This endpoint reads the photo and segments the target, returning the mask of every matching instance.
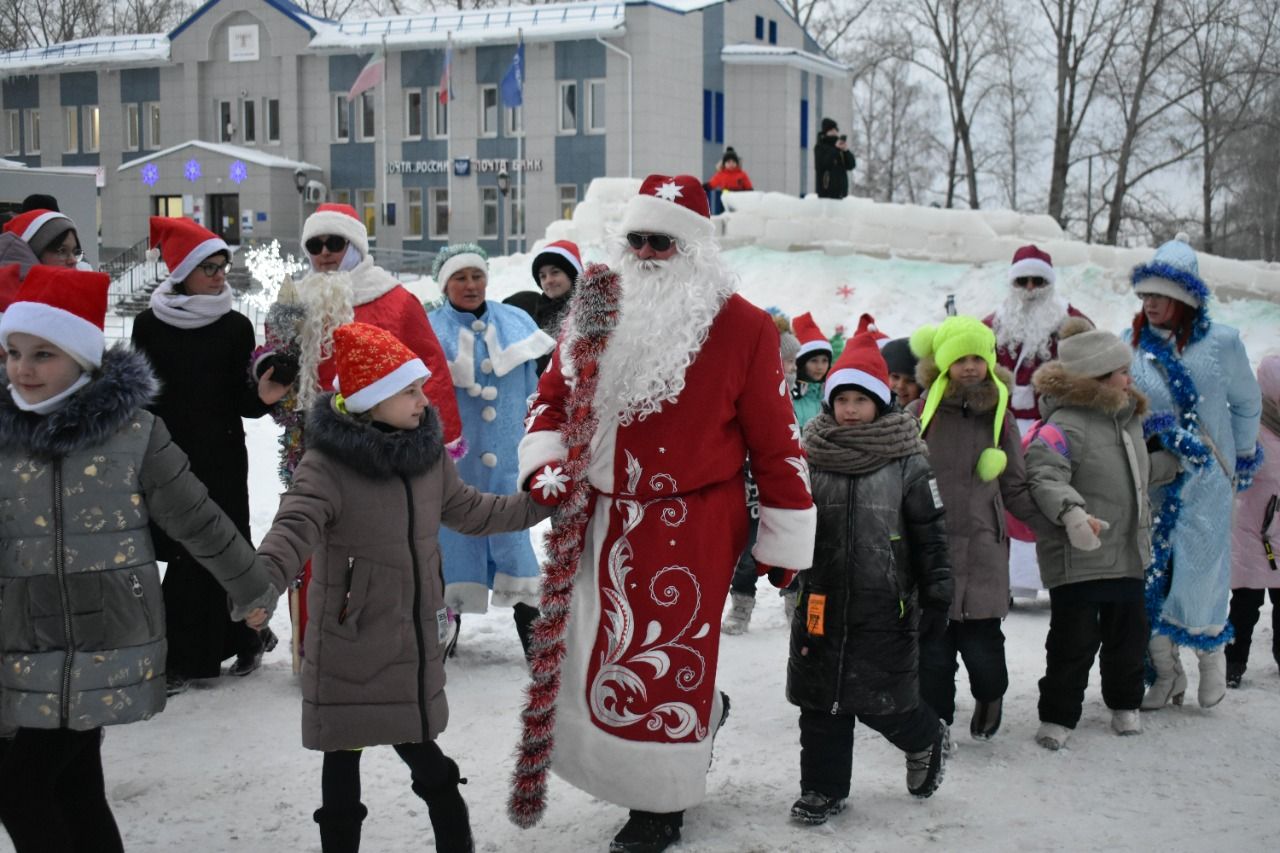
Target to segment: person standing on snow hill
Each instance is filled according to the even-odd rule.
[[[1142,702],[1144,711],[1182,702],[1187,683],[1179,659],[1178,646],[1192,646],[1199,659],[1200,679],[1196,696],[1201,707],[1212,707],[1226,697],[1226,661],[1224,650],[1232,635],[1227,617],[1231,585],[1231,517],[1234,492],[1247,489],[1264,458],[1257,441],[1262,397],[1237,330],[1210,320],[1208,306],[1210,291],[1199,275],[1197,254],[1181,237],[1160,246],[1151,262],[1134,268],[1131,281],[1143,305],[1125,336],[1134,349],[1131,375],[1137,388],[1148,396],[1153,414],[1143,425],[1148,437],[1180,458],[1183,471],[1172,483],[1153,492],[1156,520],[1153,535],[1153,558],[1146,575],[1146,604],[1152,630],[1148,651],[1157,675]]]
[[[487,255],[477,244],[466,243],[447,246],[436,255],[432,274],[446,300],[427,317],[445,352],[469,455],[458,462],[458,473],[466,483],[484,491],[504,494],[516,490],[518,468],[517,449],[523,436],[527,402],[538,388],[537,359],[553,350],[556,341],[537,327],[529,316],[515,307],[487,300]],[[526,657],[540,594],[540,568],[527,532],[517,531],[480,538],[442,530],[439,540],[444,562],[446,604],[456,613],[485,613],[491,593],[495,606],[512,606],[517,632]]]
[[[554,339],[559,337],[561,323],[568,309],[575,283],[583,268],[577,245],[569,241],[557,241],[548,244],[535,254],[532,264],[533,281],[541,292],[519,291],[504,299],[502,303],[517,307],[529,314],[541,330]],[[549,352],[536,360],[536,369],[540,376],[551,359]]]
[[[0,323],[9,386],[0,395],[0,544],[7,557],[0,564],[4,628],[0,635],[0,731],[17,729],[0,765],[0,818],[18,853],[54,851],[120,851],[124,848],[106,794],[101,752],[103,727],[146,720],[164,710],[166,649],[160,575],[147,525],[152,520],[216,577],[234,604],[233,619],[265,615],[280,594],[231,520],[212,502],[162,421],[144,409],[158,390],[156,379],[142,356],[120,346],[105,352],[103,330],[110,279],[104,274],[34,265]]]
[[[954,719],[958,652],[965,664],[975,705],[969,733],[976,740],[988,741],[1000,730],[1003,698],[1009,684],[1001,622],[1009,610],[1008,540],[1005,531],[1005,507],[1025,523],[1042,523],[1040,514],[1029,493],[1016,426],[1007,408],[1009,375],[996,363],[994,334],[978,319],[957,314],[937,325],[923,326],[910,336],[911,348],[919,359],[917,377],[927,392],[908,409],[919,417],[944,506],[955,589],[949,621],[927,610],[920,629],[920,675],[922,696],[950,727]]]
[[[444,449],[440,422],[423,391],[428,369],[414,353],[383,329],[356,322],[333,331],[339,391],[318,397],[308,415],[308,448],[259,551],[277,584],[289,581],[314,554],[310,609],[312,616],[302,674],[302,746],[324,752],[321,782],[322,806],[314,813],[324,853],[356,853],[367,808],[361,801],[360,762],[364,747],[390,744],[412,771],[412,791],[426,803],[438,852],[457,853],[474,850],[467,806],[459,792],[460,770],[434,742],[448,723],[443,652],[447,627],[437,535],[447,526],[467,535],[483,535],[526,528],[550,514],[525,495],[488,495],[464,483]]]
[[[778,331],[770,317],[734,292],[734,280],[716,247],[706,197],[696,176],[649,175],[624,209],[618,275],[601,266],[588,267],[579,284],[565,332],[531,404],[529,430],[520,447],[520,478],[537,492],[569,491],[553,522],[543,583],[542,616],[534,630],[532,676],[510,806],[511,819],[523,827],[536,823],[545,807],[545,775],[548,768],[588,794],[630,809],[630,817],[609,848],[614,851],[661,851],[680,838],[684,810],[703,801],[714,735],[727,718],[728,702],[715,683],[720,633],[715,629],[748,528],[742,469],[748,455],[760,495],[759,535],[753,553],[762,571],[777,567],[778,583],[786,584],[785,569],[807,569],[813,550],[814,512],[808,489],[808,473],[778,354]]]
[[[845,136],[840,134],[837,123],[829,118],[822,118],[821,131],[814,148],[814,158],[816,177],[815,192],[819,198],[841,199],[849,195],[849,172],[856,167],[856,161],[848,146]]]
[[[820,824],[841,810],[850,790],[855,720],[880,733],[906,754],[908,792],[927,799],[943,778],[945,725],[919,696],[917,622],[921,608],[932,609],[944,619],[951,602],[952,586],[943,508],[915,418],[892,404],[887,368],[872,337],[857,334],[850,341],[825,382],[824,409],[804,430],[804,448],[812,467],[812,486],[818,521],[813,568],[801,574],[800,617],[792,624],[787,677],[787,699],[800,707],[801,795],[791,808],[791,818],[805,824]]]

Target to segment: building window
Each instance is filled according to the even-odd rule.
[[[577,186],[574,184],[558,185],[558,192],[560,215],[561,219],[572,219],[573,214],[577,201]]]
[[[407,188],[405,192],[405,203],[407,210],[406,239],[421,239],[423,235],[423,191],[419,188]]]
[[[606,128],[605,92],[606,94],[605,80],[600,79],[586,81],[586,132],[594,134],[604,133]]]
[[[243,102],[242,129],[242,141],[246,144],[256,144],[256,102],[252,100],[247,99]]]
[[[159,103],[153,102],[145,104],[146,115],[147,119],[147,146],[153,149],[157,149],[161,147],[161,109]]]
[[[280,122],[279,99],[266,99],[265,106],[266,134],[266,141],[269,143],[280,143]]]
[[[447,240],[449,233],[449,192],[447,187],[436,187],[429,190],[430,207],[429,238],[435,240]]]
[[[163,217],[182,217],[184,214],[182,196],[152,196],[152,215]]]
[[[441,91],[438,87],[428,88],[428,100],[431,106],[429,130],[430,138],[437,139],[447,138],[449,131],[449,106],[448,101],[441,101]]]
[[[764,17],[757,15],[755,18],[755,38],[758,40],[764,40]]]
[[[234,116],[231,101],[219,101],[217,113],[218,127],[218,142],[230,143],[235,132]]]
[[[336,94],[334,98],[334,122],[333,129],[335,141],[345,142],[350,140],[350,115],[346,95]]]
[[[366,92],[361,95],[360,106],[361,121],[360,126],[360,137],[362,141],[370,141],[374,139],[376,134],[376,120],[374,96],[374,92]]]
[[[125,150],[136,151],[141,147],[141,139],[140,110],[138,104],[125,104],[124,109],[123,146]]]
[[[481,238],[497,239],[498,235],[499,203],[499,192],[496,186],[481,188]]]
[[[357,195],[357,209],[366,228],[370,240],[376,239],[377,214],[376,194],[374,189],[361,189],[356,191]]]
[[[479,110],[479,136],[484,137],[496,137],[498,133],[498,91],[496,86],[489,85],[480,87]]]
[[[26,111],[26,154],[29,155],[39,154],[41,149],[40,126],[40,117],[38,109],[30,109]]]
[[[84,151],[92,153],[100,152],[100,110],[98,106],[92,105],[82,107],[82,123],[84,138]]]
[[[422,93],[420,89],[410,89],[405,91],[405,109],[404,126],[406,139],[421,139],[423,114],[422,107]]]
[[[559,82],[559,111],[558,132],[565,134],[572,134],[577,132],[577,119],[578,107],[576,82]]]
[[[64,153],[79,153],[79,108],[74,106],[63,107],[64,119]]]
[[[777,44],[777,21],[770,19],[768,25],[768,44]]]
[[[508,217],[507,238],[519,238],[525,236],[525,208],[523,188],[519,186],[513,185],[508,189]]]
[[[809,103],[807,99],[802,99],[800,103],[800,146],[807,149],[809,146]]]
[[[715,136],[714,141],[719,144],[724,142],[724,92],[715,92],[714,97],[715,127],[714,125]]]
[[[523,106],[504,108],[505,118],[505,134],[510,137],[520,136],[524,135]]]
[[[8,131],[6,153],[11,154],[19,154],[21,149],[21,124],[19,111],[15,110],[5,110],[5,124]]]

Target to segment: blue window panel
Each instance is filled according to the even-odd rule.
[[[724,143],[724,97],[723,92],[716,92],[714,96],[715,120],[715,143]]]
[[[764,40],[764,17],[757,15],[755,18],[755,37],[759,40]]]
[[[777,44],[777,22],[774,20],[770,20],[768,30],[768,42],[771,44]]]
[[[802,99],[800,103],[800,147],[807,148],[809,144],[809,103],[807,99]]]
[[[705,141],[709,142],[713,140],[712,112],[713,106],[713,93],[709,90],[704,89],[703,98],[703,137]]]

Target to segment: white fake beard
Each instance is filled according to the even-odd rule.
[[[723,304],[736,288],[733,275],[724,265],[714,244],[709,241],[684,247],[667,261],[641,260],[624,248],[614,262],[621,272],[622,294],[619,319],[600,364],[596,403],[601,417],[617,414],[621,426],[660,411],[666,402],[675,401],[685,388],[685,372],[695,358]]]
[[[1011,285],[1009,294],[995,313],[993,329],[999,347],[1014,350],[1020,345],[1025,348],[1025,356],[1048,360],[1051,356],[1050,343],[1052,335],[1056,332],[1068,315],[1067,302],[1058,296],[1055,285],[1032,289],[1019,289]]]
[[[352,280],[348,272],[332,272],[310,274],[297,284],[298,303],[304,308],[304,316],[299,329],[299,376],[297,395],[299,406],[305,410],[321,391],[318,382],[318,366],[333,356],[333,334],[336,327],[353,321]]]

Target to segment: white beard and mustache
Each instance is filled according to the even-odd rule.
[[[595,407],[603,419],[615,414],[623,427],[661,410],[665,403],[675,401],[685,388],[685,372],[696,357],[726,299],[735,291],[735,281],[711,240],[682,247],[678,253],[665,261],[642,261],[623,246],[613,265],[621,274],[622,293],[619,319],[600,363]]]
[[[305,410],[321,392],[318,381],[318,366],[333,356],[333,335],[336,327],[354,321],[353,280],[349,272],[340,271],[327,273],[314,272],[296,284],[297,303],[304,308],[304,315],[298,330],[299,358],[299,377],[296,387],[299,406]]]
[[[1025,357],[1047,360],[1052,356],[1050,345],[1053,335],[1068,316],[1068,303],[1057,294],[1055,284],[1030,290],[1010,286],[1010,292],[995,313],[993,328],[998,346],[1015,351],[1019,346],[1023,347]]]

